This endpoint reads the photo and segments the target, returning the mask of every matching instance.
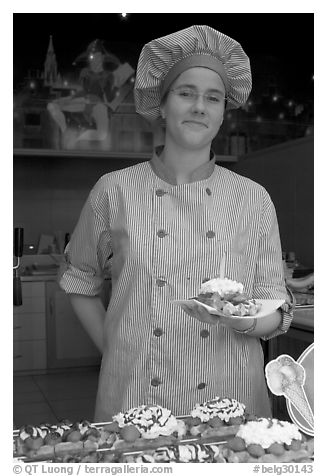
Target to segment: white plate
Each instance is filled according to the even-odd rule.
[[[237,316],[233,315],[231,316],[227,316],[222,313],[218,311],[214,308],[198,301],[195,299],[189,299],[187,300],[178,300],[172,301],[179,305],[186,305],[189,307],[199,305],[205,308],[210,314],[215,315],[219,317],[229,317],[233,319],[239,319],[243,320],[246,319],[261,318],[266,316],[272,313],[280,307],[286,300],[262,299],[255,299],[256,302],[262,304],[261,310],[257,314],[253,316]]]

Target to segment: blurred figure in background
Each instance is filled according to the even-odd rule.
[[[120,60],[106,50],[101,40],[96,39],[89,44],[86,50],[75,59],[74,65],[86,61],[88,65],[82,69],[79,76],[79,81],[81,85],[81,90],[77,91],[74,95],[57,99],[48,104],[47,108],[51,116],[60,128],[63,137],[62,144],[64,148],[72,148],[77,142],[82,140],[91,141],[103,141],[108,138],[109,130],[110,102],[114,97],[117,90],[115,83],[115,77],[112,71],[105,69],[105,65],[109,63],[116,66],[120,65]],[[65,113],[82,113],[91,125],[93,120],[95,124],[95,129],[87,129],[77,135],[68,127]]]

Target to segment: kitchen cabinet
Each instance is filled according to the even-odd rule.
[[[47,365],[48,369],[98,365],[100,364],[101,357],[100,353],[84,329],[76,315],[70,303],[69,297],[59,286],[56,281],[50,281],[46,283],[46,302],[47,324]],[[107,281],[102,295],[105,306],[108,304],[110,287]]]
[[[30,374],[44,372],[61,368],[100,365],[101,355],[78,320],[66,294],[59,286],[55,277],[51,276],[32,280],[22,278],[22,294],[23,302],[22,306],[14,306],[13,321],[13,370],[17,373]],[[106,280],[102,294],[103,304],[107,307],[110,297],[110,281]]]
[[[22,306],[14,306],[13,319],[13,371],[38,371],[46,369],[47,364],[46,353],[46,317],[45,294],[45,282],[22,282],[22,296],[23,302]]]
[[[268,341],[266,357],[266,362],[275,359],[280,355],[285,354],[289,355],[296,361],[307,347],[314,342],[313,313],[313,308],[306,309],[295,309],[293,322],[291,327],[287,333],[272,339]],[[273,416],[281,420],[286,420],[291,421],[287,411],[285,396],[277,396],[270,394],[271,399]]]

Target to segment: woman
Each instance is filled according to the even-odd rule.
[[[247,294],[255,298],[288,299],[284,285],[280,243],[275,210],[267,192],[259,184],[216,165],[211,143],[222,123],[225,107],[237,107],[245,103],[251,89],[251,75],[248,57],[236,41],[207,26],[195,26],[153,41],[144,46],[139,59],[135,85],[136,111],[152,122],[161,119],[165,122],[165,143],[155,151],[151,161],[107,174],[100,179],[91,191],[66,252],[67,268],[61,279],[61,286],[69,293],[76,313],[103,355],[99,382],[95,421],[109,420],[116,412],[147,403],[156,403],[169,408],[176,414],[188,414],[194,405],[216,396],[235,398],[245,404],[248,410],[262,416],[270,416],[270,409],[263,369],[263,356],[259,337],[266,339],[287,331],[292,317],[289,303],[261,321],[218,321],[206,312],[180,308],[172,301],[196,295],[203,280],[217,275],[222,255],[226,256],[226,276],[243,283]],[[99,297],[105,270],[111,267],[112,295],[106,312]]]

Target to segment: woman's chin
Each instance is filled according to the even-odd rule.
[[[193,139],[189,139],[184,142],[184,145],[186,149],[196,150],[200,150],[210,147],[212,140],[202,140],[195,138],[191,138]]]

